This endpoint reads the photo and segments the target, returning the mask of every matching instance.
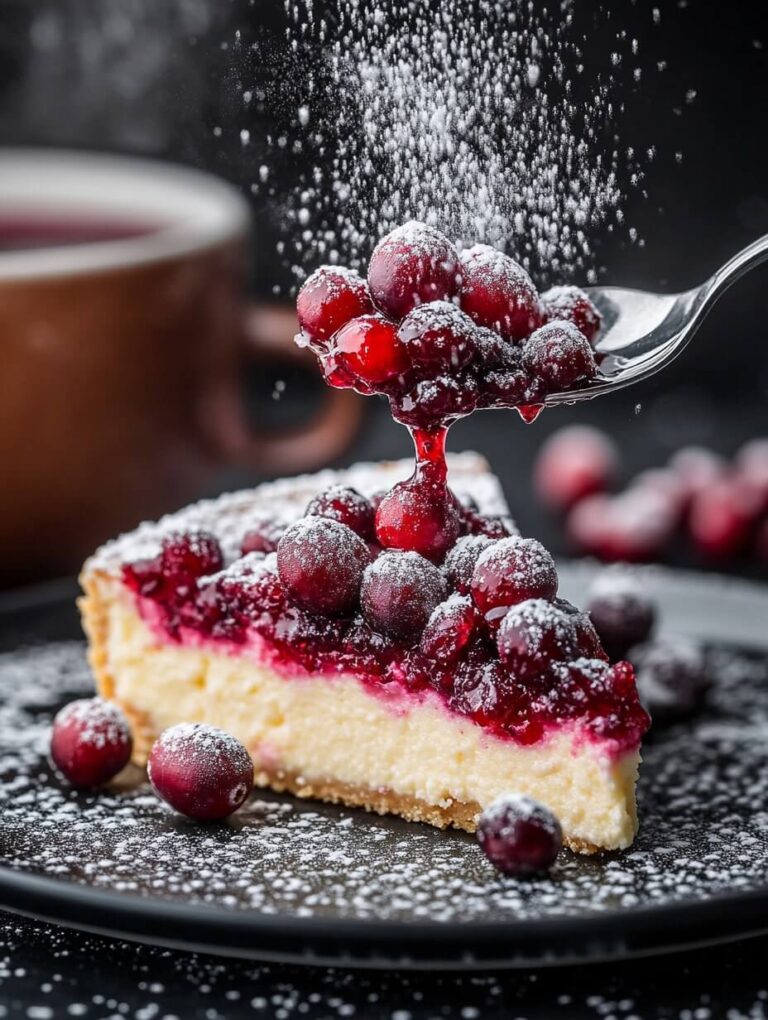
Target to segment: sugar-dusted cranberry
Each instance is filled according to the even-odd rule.
[[[485,514],[469,509],[464,509],[462,516],[462,530],[468,535],[480,535],[493,539],[498,539],[519,536],[519,531],[514,521],[508,514]]]
[[[545,442],[537,459],[534,471],[534,488],[540,499],[549,506],[559,511],[566,510],[585,497],[608,489],[617,472],[619,458],[615,444],[604,432],[589,426],[576,425],[563,428],[555,433]]]
[[[381,315],[372,314],[358,317],[349,321],[332,338],[329,356],[330,363],[340,368],[355,380],[368,387],[382,384],[402,373],[408,366],[404,348],[397,336],[396,326]]]
[[[656,605],[636,576],[625,570],[611,568],[602,571],[591,585],[587,605],[588,611],[603,646],[612,661],[624,659],[631,648],[646,641],[652,632],[656,618]]]
[[[236,811],[245,801],[253,787],[253,764],[246,748],[233,736],[213,726],[199,723],[182,723],[166,729],[152,747],[147,766],[148,776],[153,787],[160,797],[181,814],[200,821],[221,820]]]
[[[502,336],[494,330],[476,325],[475,338],[478,359],[486,370],[496,370],[502,372],[521,368],[521,352],[518,344]]]
[[[400,322],[397,335],[406,350],[409,362],[421,371],[425,369],[433,373],[445,371],[458,371],[469,363],[477,354],[476,328],[472,320],[453,303],[445,301],[437,301],[417,306]]]
[[[540,599],[551,600],[556,596],[558,583],[556,568],[550,553],[535,539],[513,537],[497,541],[480,555],[474,569],[471,585],[472,597],[488,623],[497,626],[510,607],[529,599]]]
[[[417,476],[396,485],[383,499],[376,513],[376,535],[381,545],[388,549],[408,550],[416,552],[434,562],[442,562],[447,552],[456,542],[460,529],[460,517],[456,499],[444,484],[431,478]]]
[[[558,597],[553,603],[562,612],[569,616],[574,627],[576,635],[576,657],[581,658],[607,660],[607,655],[601,643],[600,639],[588,613],[581,610],[565,599]]]
[[[404,394],[392,397],[390,401],[393,417],[403,424],[416,427],[431,428],[472,413],[477,406],[479,391],[477,382],[471,372],[460,373],[456,378],[449,375],[443,375],[430,379],[421,380],[410,390]]]
[[[350,528],[362,538],[367,541],[372,539],[374,534],[374,509],[370,502],[355,489],[338,485],[334,485],[315,496],[310,502],[306,510],[306,516],[319,516],[336,520]]]
[[[128,722],[118,706],[100,697],[73,701],[58,712],[54,720],[50,747],[51,757],[56,767],[75,788],[86,788],[101,786],[123,769],[130,759],[133,743]]]
[[[695,493],[690,506],[688,524],[691,537],[698,551],[704,556],[712,559],[727,560],[739,554],[746,548],[761,508],[759,499],[754,489],[748,485],[738,476],[724,477]]]
[[[393,319],[401,319],[418,305],[436,301],[449,300],[457,294],[460,276],[459,258],[456,250],[447,237],[432,227],[417,221],[409,221],[381,239],[374,250],[368,267],[368,285],[376,306]]]
[[[587,339],[573,323],[557,319],[542,326],[529,336],[523,347],[522,356],[523,367],[530,373],[542,379],[548,391],[565,391],[577,383],[589,381],[597,374],[597,368],[593,351]]]
[[[580,551],[588,553],[606,561],[644,562],[657,558],[664,550],[673,536],[676,524],[676,516],[667,500],[652,490],[630,490],[617,497],[597,495],[585,498],[572,509],[567,519],[566,526],[569,539]]]
[[[444,600],[447,594],[447,586],[442,573],[433,563],[416,553],[387,551],[365,570],[361,592],[361,603],[365,618],[372,627],[392,636],[400,638],[412,638],[421,634],[435,608]]]
[[[174,578],[198,577],[215,573],[223,567],[223,557],[220,545],[214,536],[204,530],[194,530],[184,533],[175,533],[163,539],[161,559],[164,573],[169,577]]]
[[[481,407],[512,407],[529,402],[530,393],[531,377],[522,367],[502,370],[498,369],[489,371],[483,378],[480,399]]]
[[[476,563],[480,555],[493,543],[494,539],[481,534],[469,534],[460,538],[448,553],[444,563],[444,569],[450,583],[455,590],[462,594],[469,594],[471,587],[471,581]]]
[[[584,335],[590,343],[594,342],[601,328],[602,316],[587,294],[578,286],[554,286],[540,296],[548,321],[557,320],[571,321]]]
[[[478,821],[477,838],[480,846],[486,856],[497,869],[506,875],[517,877],[526,877],[546,872],[554,863],[562,847],[563,839],[561,827],[555,815],[545,806],[529,797],[515,794],[509,794],[497,800],[483,811]]]
[[[670,637],[638,646],[630,651],[629,658],[635,668],[637,687],[640,699],[655,723],[671,722],[684,718],[700,707],[710,684],[705,657],[701,648],[690,640],[674,637]]]
[[[525,680],[537,675],[554,661],[562,661],[572,657],[576,654],[577,640],[576,629],[570,616],[551,602],[540,599],[530,599],[511,607],[501,621],[496,637],[500,659],[507,665],[516,678]]]
[[[450,666],[456,662],[472,637],[477,621],[477,614],[471,599],[466,596],[453,595],[433,610],[422,634],[419,649],[424,656],[442,666]]]
[[[754,492],[756,501],[762,511],[768,510],[768,438],[758,438],[746,443],[740,450],[736,459],[736,468],[739,479],[750,489]]]
[[[686,507],[698,492],[709,487],[723,477],[726,473],[726,465],[724,460],[717,454],[703,447],[689,446],[679,450],[670,458],[669,466],[680,482]]]
[[[280,580],[291,597],[302,607],[318,613],[341,614],[351,611],[356,606],[364,569],[370,558],[366,543],[347,526],[329,518],[311,516],[300,519],[288,528],[278,544],[277,565]]]
[[[366,282],[355,270],[334,266],[321,266],[305,281],[298,294],[296,302],[297,313],[300,326],[312,339],[329,340],[333,334],[350,320],[373,311],[373,306]]]
[[[487,245],[479,244],[461,253],[462,284],[460,294],[460,307],[479,325],[493,330],[509,340],[518,341],[527,336],[542,323],[542,309],[537,292],[527,272],[513,259]]]
[[[246,555],[253,552],[268,554],[275,551],[280,538],[285,528],[269,520],[261,520],[250,525],[241,542],[241,554]]]

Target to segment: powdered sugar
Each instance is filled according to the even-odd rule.
[[[83,698],[71,702],[63,708],[57,719],[62,726],[76,725],[78,743],[100,749],[109,745],[122,746],[131,736],[125,716],[116,704],[101,698]]]

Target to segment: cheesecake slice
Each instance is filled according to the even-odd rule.
[[[232,733],[250,750],[259,786],[474,832],[479,813],[502,794],[527,794],[549,807],[559,819],[568,847],[586,853],[629,846],[636,831],[635,789],[641,737],[647,726],[628,664],[609,665],[587,618],[555,595],[518,604],[515,626],[485,617],[473,600],[470,576],[477,576],[478,553],[518,542],[498,483],[481,457],[468,453],[449,457],[449,482],[460,501],[463,537],[438,567],[409,552],[382,552],[366,533],[365,508],[410,473],[410,462],[356,465],[348,470],[282,480],[194,505],[106,544],[83,567],[81,610],[99,694],[118,703],[133,724],[135,761],[143,766],[153,742],[166,727],[182,722],[206,722]],[[335,542],[344,520],[358,527],[353,542],[338,544],[339,570],[358,577],[357,586],[340,595],[334,572],[317,588],[324,541]],[[334,498],[316,505],[342,509],[328,528],[305,514],[309,502],[329,490]],[[295,565],[279,540],[288,528],[308,552]],[[290,572],[312,567],[317,601]]]

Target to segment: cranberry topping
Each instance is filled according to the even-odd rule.
[[[460,295],[461,308],[479,325],[494,330],[509,340],[518,341],[527,336],[542,323],[542,309],[537,292],[527,272],[511,258],[487,245],[479,244],[461,253],[461,265],[462,281]]]
[[[238,809],[245,801],[253,787],[253,764],[245,747],[231,735],[215,727],[199,723],[182,723],[166,729],[152,747],[147,766],[148,777],[157,794],[179,813],[199,821],[211,821],[223,819]]]
[[[586,337],[570,322],[558,320],[542,326],[529,336],[524,345],[522,353],[522,364],[527,371],[542,380],[549,391],[565,391],[581,381],[588,381],[596,376],[597,368],[593,351]]]
[[[476,357],[478,350],[475,325],[470,318],[455,305],[446,301],[437,301],[415,307],[400,323],[397,335],[406,350],[409,362],[420,370],[426,369],[435,372],[449,371],[455,372],[463,368]]]
[[[277,567],[281,582],[298,605],[311,611],[333,615],[348,612],[356,605],[364,570],[370,559],[368,548],[360,537],[347,526],[329,518],[321,517],[305,517],[289,527],[279,542],[277,553]]]
[[[558,581],[554,561],[546,549],[537,540],[514,537],[497,541],[480,555],[474,569],[471,585],[473,599],[489,624],[497,625],[511,606],[530,599],[552,600],[556,596]]]
[[[301,328],[314,340],[329,340],[333,334],[350,320],[373,311],[373,306],[366,282],[354,270],[333,266],[321,266],[305,281],[298,294],[296,303],[298,319]]]
[[[395,325],[380,315],[372,314],[352,319],[334,335],[331,344],[329,363],[339,367],[359,384],[369,387],[384,383],[405,371],[408,366],[404,348],[398,339]]]
[[[446,375],[420,381],[412,389],[401,395],[395,395],[390,398],[390,404],[393,417],[403,425],[430,429],[472,413],[477,407],[479,393],[477,381],[471,373],[463,373],[454,378]]]
[[[554,661],[564,661],[576,655],[577,641],[576,629],[571,617],[550,602],[540,599],[532,599],[520,603],[509,610],[501,622],[497,635],[497,646],[501,660],[508,666],[515,677],[524,680],[534,677]]]
[[[456,499],[444,483],[424,473],[396,485],[383,499],[376,513],[376,536],[384,548],[414,551],[437,563],[442,562],[447,552],[455,543],[460,531],[460,516]]]
[[[640,699],[655,723],[673,722],[691,715],[702,705],[709,686],[709,679],[705,657],[699,647],[690,641],[680,638],[672,639],[668,638],[647,643],[631,650],[629,657],[635,668]]]
[[[275,551],[284,529],[276,525],[271,521],[260,521],[246,531],[241,544],[241,554],[245,555],[255,552],[267,554]]]
[[[615,477],[618,466],[618,455],[615,445],[604,433],[593,427],[576,425],[559,430],[546,441],[536,462],[534,473],[534,488],[542,501],[556,510],[566,510],[587,496],[606,491]]]
[[[368,284],[375,304],[386,314],[395,319],[401,319],[418,305],[441,300],[449,300],[456,295],[460,277],[459,259],[456,250],[447,237],[434,228],[416,221],[409,221],[380,240],[373,252],[368,268]]]
[[[625,571],[608,569],[602,572],[591,586],[587,608],[592,622],[609,657],[614,661],[625,658],[632,647],[646,641],[652,632],[656,618],[655,602],[644,592],[638,580]]]
[[[438,605],[432,612],[421,637],[419,649],[424,656],[444,666],[454,665],[472,637],[477,623],[477,614],[471,600],[467,596],[454,595]]]
[[[553,865],[562,846],[563,839],[561,827],[555,815],[543,805],[527,796],[511,794],[500,798],[483,811],[478,822],[477,837],[480,847],[494,866],[504,874],[516,877],[526,877],[546,872]]]
[[[602,316],[587,294],[581,288],[574,286],[554,286],[541,295],[547,321],[560,320],[572,322],[587,339],[590,343],[594,342],[601,328]]]
[[[175,534],[167,537],[163,540],[161,559],[163,572],[167,578],[178,579],[194,578],[220,571],[223,565],[223,555],[217,539],[212,535],[204,531],[190,531],[182,534]]]
[[[557,597],[553,604],[570,617],[576,632],[576,646],[578,657],[590,659],[599,659],[607,661],[608,657],[602,645],[595,627],[588,613],[581,610],[563,598]]]
[[[737,477],[726,476],[697,492],[692,499],[689,514],[689,528],[691,537],[701,554],[711,559],[730,559],[745,549],[760,511],[760,502],[755,490]]]
[[[374,536],[374,509],[370,502],[353,488],[335,485],[316,496],[310,501],[306,511],[306,516],[319,516],[336,520],[348,527],[366,541],[372,540]]]
[[[484,385],[480,397],[481,406],[489,408],[515,406],[527,403],[536,398],[532,393],[532,379],[522,366],[508,369],[498,369],[488,372],[483,381]]]
[[[462,530],[470,535],[480,535],[493,539],[497,539],[518,536],[519,532],[515,522],[507,515],[485,515],[470,509],[465,509],[462,515]]]
[[[493,543],[494,539],[481,534],[470,534],[460,538],[449,552],[444,563],[444,570],[449,581],[455,590],[462,594],[469,594],[471,587],[471,581],[475,566],[480,555]]]
[[[361,603],[365,618],[372,627],[394,637],[405,638],[418,636],[422,632],[435,608],[444,600],[447,594],[447,586],[441,571],[429,561],[415,552],[385,552],[364,571],[361,593]]]
[[[133,744],[129,725],[122,711],[113,703],[97,697],[73,701],[58,712],[54,720],[50,750],[54,765],[75,788],[87,788],[100,786],[109,781],[129,763]]]

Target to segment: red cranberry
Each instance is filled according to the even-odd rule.
[[[336,520],[350,528],[362,538],[368,541],[374,537],[374,509],[370,502],[353,488],[335,485],[313,497],[306,510],[306,516],[319,516]]]
[[[277,553],[277,567],[282,584],[297,604],[309,611],[334,615],[351,611],[356,606],[364,569],[369,561],[369,553],[365,542],[347,526],[329,518],[309,516],[299,520],[289,527],[279,542]]]
[[[570,617],[576,632],[576,656],[580,658],[604,660],[608,658],[590,616],[563,598],[557,597],[553,604]]]
[[[500,798],[483,811],[478,822],[477,838],[481,848],[493,865],[504,874],[517,877],[526,877],[547,871],[553,865],[562,846],[563,838],[560,824],[552,812],[543,805],[527,796],[511,794]]]
[[[400,374],[408,367],[404,348],[398,339],[395,325],[379,315],[373,314],[352,319],[334,335],[331,342],[330,361],[354,378],[369,387],[384,383]]]
[[[469,535],[480,535],[493,539],[498,539],[519,536],[519,531],[513,519],[508,515],[493,515],[483,514],[469,509],[465,509],[462,516],[462,530]]]
[[[753,440],[744,445],[739,452],[736,461],[738,476],[743,483],[755,493],[755,497],[761,511],[768,511],[768,438]]]
[[[270,521],[260,521],[256,524],[251,526],[244,536],[241,545],[241,554],[244,556],[250,553],[259,553],[268,554],[275,551],[284,529]]]
[[[520,347],[515,343],[503,337],[494,330],[483,327],[476,326],[474,335],[478,353],[478,358],[486,369],[492,369],[502,372],[520,369],[521,365]]]
[[[534,487],[539,498],[549,506],[559,511],[566,510],[585,497],[607,489],[616,475],[618,464],[618,453],[615,445],[606,434],[592,427],[576,425],[564,428],[552,435],[543,446],[537,460],[534,471]]]
[[[233,736],[215,727],[199,723],[182,723],[165,730],[152,747],[147,766],[148,777],[157,794],[179,813],[199,821],[211,821],[223,819],[238,809],[245,801],[253,787],[253,764],[246,748]]]
[[[446,301],[437,301],[417,306],[402,320],[398,329],[398,338],[406,349],[409,362],[415,366],[427,369],[434,373],[448,370],[457,371],[467,365],[477,355],[476,328],[472,320],[455,305]]]
[[[554,321],[542,326],[529,336],[524,345],[522,355],[523,367],[530,373],[542,379],[548,390],[566,391],[578,382],[591,380],[597,374],[597,368],[592,349],[587,339],[572,323],[564,321]]]
[[[390,400],[393,417],[404,425],[430,428],[472,413],[476,409],[478,398],[478,385],[471,373],[466,373],[455,378],[446,375],[418,382],[414,388],[402,396],[394,397]]]
[[[682,638],[668,639],[641,645],[631,650],[629,657],[635,668],[638,693],[641,701],[655,723],[672,722],[688,716],[701,706],[709,686],[709,680],[705,658],[700,647]]]
[[[510,369],[489,371],[483,378],[480,404],[484,407],[513,407],[529,402],[531,378],[522,367]]]
[[[447,586],[441,571],[428,560],[414,552],[385,552],[365,570],[361,592],[361,602],[364,616],[369,624],[376,629],[397,638],[413,638],[422,632],[435,608],[444,600],[447,594]]]
[[[572,509],[566,524],[569,539],[580,550],[609,562],[640,562],[652,560],[662,553],[675,533],[676,517],[667,500],[651,490],[630,490],[614,499],[599,494],[585,498]]]
[[[573,323],[590,343],[594,342],[601,328],[602,316],[587,294],[581,288],[574,286],[556,286],[551,288],[541,296],[547,320],[565,320]]]
[[[122,711],[113,703],[97,697],[73,701],[59,711],[54,719],[50,751],[55,766],[75,788],[101,787],[123,769],[130,760],[133,744],[129,725]]]
[[[500,659],[506,664],[517,679],[527,680],[542,672],[553,661],[563,661],[575,656],[577,641],[576,629],[569,615],[563,612],[550,602],[540,599],[532,599],[520,603],[509,610],[502,620],[497,635],[497,643]]]
[[[480,555],[474,569],[471,585],[473,599],[488,623],[492,625],[498,624],[511,606],[530,599],[552,600],[557,594],[558,579],[554,562],[548,551],[537,540],[514,537],[498,541]]]
[[[460,529],[460,518],[456,499],[444,484],[427,478],[412,478],[396,485],[383,499],[376,513],[376,534],[379,542],[384,548],[414,551],[434,562],[442,562],[447,552],[456,542]]]
[[[652,632],[656,617],[655,603],[644,591],[638,580],[627,572],[608,569],[602,572],[591,585],[587,610],[602,643],[612,661],[624,659],[631,648],[646,641]]]
[[[703,489],[707,488],[725,475],[726,465],[722,458],[713,452],[701,447],[690,446],[683,448],[670,458],[669,466],[677,477],[681,484],[686,508],[697,493]]]
[[[479,244],[461,253],[462,281],[460,296],[461,308],[479,325],[493,330],[509,340],[520,341],[542,324],[542,310],[537,292],[527,272],[511,258],[487,245]]]
[[[375,304],[386,314],[394,319],[400,320],[418,305],[441,300],[449,300],[457,294],[460,272],[458,254],[448,238],[434,228],[416,221],[409,221],[381,239],[374,250],[369,264],[368,283]]]
[[[750,537],[758,516],[760,507],[754,490],[746,485],[737,477],[726,477],[701,490],[694,496],[689,513],[689,528],[691,536],[700,553],[709,558],[725,560],[732,558],[744,550]]]
[[[493,543],[493,539],[481,534],[469,534],[459,539],[446,556],[444,568],[449,581],[455,590],[462,594],[469,594],[471,587],[472,574],[479,556]]]
[[[219,544],[215,537],[207,532],[200,530],[167,536],[162,542],[162,563],[165,574],[171,577],[198,577],[218,572],[223,566],[223,555]]]
[[[628,492],[651,491],[668,504],[670,514],[678,523],[682,518],[687,508],[689,498],[682,480],[674,471],[668,468],[646,470],[635,476]]]
[[[434,609],[422,634],[419,647],[422,654],[442,666],[450,666],[456,662],[472,637],[477,621],[476,611],[470,599],[465,596],[453,595]]]
[[[366,282],[355,271],[343,267],[321,266],[305,281],[298,294],[296,303],[299,325],[312,339],[329,340],[333,334],[350,320],[373,311],[373,306]]]

